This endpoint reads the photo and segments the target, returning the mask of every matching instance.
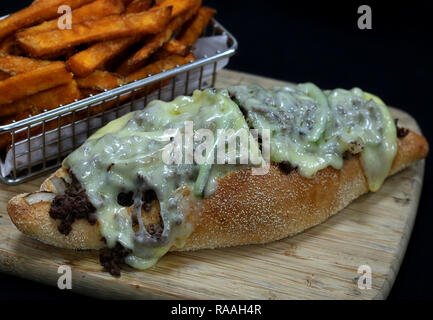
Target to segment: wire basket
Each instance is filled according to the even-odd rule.
[[[7,125],[0,126],[0,138],[8,140],[9,146],[6,150],[2,150],[0,180],[4,184],[12,185],[20,183],[60,166],[63,159],[80,145],[93,133],[108,122],[129,112],[144,108],[149,101],[156,99],[171,100],[178,96],[191,94],[194,90],[207,88],[215,85],[217,70],[224,66],[237,49],[237,40],[219,23],[213,18],[203,36],[222,36],[226,49],[221,51],[217,50],[211,55],[196,55],[197,60],[175,68],[119,87],[114,89],[105,91],[57,108]]]

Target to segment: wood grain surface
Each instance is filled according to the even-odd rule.
[[[294,237],[264,245],[256,245],[182,253],[169,253],[154,267],[144,272],[125,267],[121,278],[115,278],[102,271],[98,261],[98,253],[90,251],[78,252],[54,248],[31,239],[22,234],[13,226],[6,212],[6,203],[15,194],[37,190],[46,175],[17,186],[0,186],[0,271],[55,286],[60,276],[57,272],[59,265],[69,265],[72,269],[72,290],[88,295],[104,298],[165,299],[379,299],[386,298],[397,274],[409,239],[416,214],[423,179],[424,161],[420,161],[398,174],[388,179],[380,191],[363,196],[324,223]],[[227,70],[218,73],[217,87],[243,83],[259,83],[266,87],[285,83],[280,81]],[[358,268],[362,265],[368,265],[372,271],[372,289],[358,289]],[[393,114],[400,119],[400,123],[418,132],[419,128],[414,119],[402,111],[392,109]]]

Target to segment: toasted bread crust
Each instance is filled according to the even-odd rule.
[[[268,242],[294,235],[322,222],[345,207],[352,201],[368,191],[367,182],[358,157],[346,160],[341,171],[330,167],[319,171],[313,179],[304,178],[295,170],[286,175],[275,165],[271,165],[269,173],[265,175],[251,175],[250,168],[233,172],[220,179],[217,190],[210,196],[203,200],[202,206],[198,206],[186,213],[196,226],[195,230],[188,239],[184,247],[171,249],[178,251],[192,250]],[[74,249],[99,249],[105,247],[98,224],[91,226],[85,219],[74,222],[71,233],[66,237],[57,230],[58,222],[49,216],[50,202],[41,202],[30,204],[26,201],[27,194],[22,194],[10,199],[7,209],[12,221],[20,231],[38,240],[58,247]],[[428,143],[423,136],[410,132],[406,137],[398,140],[398,151],[393,163],[390,175],[401,170],[415,161],[424,158],[428,152]],[[53,177],[67,177],[68,173],[63,169],[59,169],[41,185],[41,192],[56,192]]]

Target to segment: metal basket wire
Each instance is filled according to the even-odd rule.
[[[2,151],[1,160],[3,165],[0,180],[4,184],[12,185],[20,183],[60,166],[64,157],[74,150],[99,128],[108,122],[128,112],[144,108],[148,102],[154,99],[170,100],[181,94],[189,95],[196,89],[202,89],[215,86],[217,65],[233,55],[237,49],[237,40],[219,23],[213,18],[204,35],[209,36],[224,35],[227,39],[227,50],[217,51],[212,55],[208,56],[204,55],[189,63],[131,83],[74,102],[10,124],[0,126],[0,136],[9,134],[10,148]]]

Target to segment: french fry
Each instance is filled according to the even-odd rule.
[[[168,24],[167,28],[161,32],[154,36],[138,51],[129,58],[124,61],[117,69],[116,72],[122,75],[127,75],[133,70],[143,65],[146,59],[165,43],[172,37],[174,31],[176,26],[182,24],[182,16],[178,16]]]
[[[60,121],[56,120],[51,120],[46,122],[44,127],[41,125],[35,126],[30,129],[30,136],[34,136],[41,133],[45,130],[45,132],[56,129],[59,125],[64,126],[73,122],[83,119],[88,115],[87,110],[76,112],[75,116],[69,115],[62,117]],[[12,134],[2,134],[0,137],[0,150],[4,149],[8,150],[11,148],[12,140]],[[7,118],[4,120],[5,122],[9,120],[9,124],[13,120],[21,120],[27,118],[30,114],[28,110],[19,114],[14,118]],[[14,137],[14,141],[16,142],[27,139],[28,134],[26,130],[16,133]],[[101,107],[97,107],[89,114],[92,115],[97,114],[96,110],[102,112]],[[63,102],[63,104],[73,102],[72,101],[68,102]],[[37,111],[34,108],[33,112]]]
[[[132,94],[121,95],[118,99],[114,99],[107,102],[103,102],[103,103],[98,105],[95,109],[92,109],[92,115],[96,114],[102,111],[108,110],[118,105],[122,105],[125,102],[130,99],[131,95]],[[103,90],[98,90],[85,88],[81,88],[80,90],[83,98],[86,98],[92,95],[94,96],[103,92]]]
[[[75,49],[74,47],[70,47],[60,51],[40,56],[41,57],[36,57],[37,59],[48,60],[65,60],[67,59],[75,53]],[[26,55],[27,56],[31,57],[32,56]]]
[[[117,38],[125,37],[131,34],[153,34],[161,31],[168,22],[171,15],[171,7],[166,7],[156,10],[133,14],[119,15],[110,16],[95,20],[86,21],[82,23],[73,25],[72,29],[59,30],[55,30],[33,35],[21,36],[17,35],[17,40],[26,52],[33,56],[41,56],[60,51],[64,49],[84,43],[106,40]]]
[[[126,7],[127,6],[131,4],[130,3],[133,1],[131,0],[122,0],[122,1]]]
[[[44,3],[46,4],[51,2],[53,0],[34,0],[31,5],[41,4]]]
[[[170,41],[166,43],[163,47],[153,54],[151,58],[150,57],[150,62],[153,62],[167,58],[168,56],[175,55],[186,56],[190,51],[190,47],[187,46],[183,43],[178,40],[174,39],[171,39]]]
[[[195,59],[193,55],[189,53],[189,55],[185,57],[176,55],[172,55],[160,60],[154,62],[149,64],[142,68],[132,73],[126,77],[126,82],[132,82],[135,80],[139,80],[145,78],[149,75],[153,75],[161,72],[164,70],[168,70],[174,68],[178,65],[183,65],[188,63]]]
[[[86,109],[78,111],[73,115],[71,114],[61,117],[60,120],[55,119],[45,122],[45,132],[51,130],[61,127],[86,118],[89,116],[97,115],[104,111],[108,110],[120,104],[130,98],[127,95],[120,98],[120,100],[115,99],[107,102],[103,102],[97,105],[93,106],[88,110]],[[12,142],[12,138],[10,134],[2,134],[0,137],[0,150],[6,149],[7,151],[11,146]],[[15,134],[14,141],[16,142],[27,139],[27,130]],[[30,136],[34,136],[43,132],[42,124],[31,128],[30,132]],[[81,96],[86,99],[85,92],[94,94],[101,93],[96,90],[86,89],[82,89]],[[16,119],[23,119],[28,117],[29,113],[28,112],[24,112],[16,116]],[[16,120],[14,119],[10,118],[12,120]],[[66,104],[65,102],[62,104]]]
[[[69,82],[72,80],[72,74],[66,70],[65,64],[62,62],[54,62],[34,70],[16,75],[0,82],[0,104],[7,104],[25,97]],[[1,109],[5,106],[0,106]]]
[[[97,43],[84,50],[77,53],[68,59],[67,64],[71,71],[76,75],[80,77],[85,77],[115,57],[120,55],[132,45],[141,39],[141,36],[134,36]],[[127,13],[137,13],[142,11],[142,7],[140,7],[131,2],[128,6],[126,10]]]
[[[153,62],[134,73],[130,75],[125,79],[127,83],[142,79],[150,75],[156,74],[166,70],[172,69],[178,65],[184,65],[196,59],[191,53],[188,57],[184,57],[176,55],[172,55],[160,60]],[[138,98],[144,96],[170,83],[170,78],[156,83],[151,84],[133,93],[134,98]],[[119,103],[121,104],[125,102],[131,98],[131,94],[121,96]],[[110,106],[105,108],[111,108]]]
[[[170,54],[182,55],[183,56],[187,55],[189,48],[187,45],[180,41],[175,39],[172,39],[166,43],[163,47],[163,50]]]
[[[9,54],[10,52],[11,54],[11,49],[15,44],[16,42],[14,34],[13,36],[11,36],[7,37],[0,42],[0,52]]]
[[[174,17],[163,31],[153,36],[148,40],[144,46],[129,58],[124,61],[119,67],[116,72],[122,75],[126,75],[130,73],[143,65],[148,57],[152,54],[158,49],[171,39],[175,31],[179,29],[182,25],[194,15],[201,6],[201,0],[197,0],[193,1],[184,1],[179,4],[183,5],[187,4],[192,5],[184,13]],[[176,6],[172,9],[175,10]]]
[[[102,91],[106,89],[109,90],[118,87],[118,86],[126,83],[123,78],[115,74],[105,71],[96,70],[88,76],[83,78],[76,78],[77,84],[80,89],[87,89],[98,90]]]
[[[95,95],[103,92],[102,90],[98,90],[85,88],[80,88],[80,90],[82,98],[86,98],[90,96],[91,95]]]
[[[61,104],[65,105],[72,102],[76,99],[81,99],[81,94],[75,81],[69,81],[69,83],[50,89],[46,90],[24,98],[7,105],[2,105],[0,108],[0,117],[13,117],[15,121],[22,120],[16,115],[26,113],[28,115],[35,115],[41,113],[45,110],[50,110],[56,108]]]
[[[58,11],[59,6],[64,5],[68,5],[72,10],[94,0],[53,0],[49,1],[38,1],[30,6],[10,15],[6,18],[0,21],[0,40],[12,34],[19,29],[31,26],[44,20],[51,19],[59,16]]]
[[[125,8],[123,2],[120,0],[97,0],[72,11],[73,24],[77,24],[88,20],[92,20],[115,14],[119,14],[123,12]],[[58,19],[52,19],[54,20],[47,21],[19,32],[18,33],[19,36],[23,36],[40,33],[53,30],[58,29]]]
[[[193,7],[197,1],[198,0],[165,0],[153,7],[152,8],[151,10],[157,10],[164,7],[169,6],[173,7],[172,14],[172,18],[185,13]]]
[[[77,76],[84,77],[90,74],[95,70],[103,65],[108,61],[120,54],[140,39],[140,37],[128,37],[125,38],[102,42],[92,45],[88,49],[78,52],[68,59],[67,64],[71,71]]]
[[[45,66],[52,63],[52,61],[42,60],[38,60],[30,58],[18,56],[11,55],[0,53],[0,70],[13,76],[22,73],[34,70],[40,67]]]
[[[7,72],[0,71],[0,81],[4,80],[10,77],[10,74],[6,73]]]
[[[158,61],[156,61],[150,64],[124,79],[120,80],[123,84],[144,78],[150,75],[156,74],[166,70],[172,69],[178,65],[183,65],[195,60],[194,56],[191,54],[185,57],[174,55],[170,56]],[[84,98],[90,95],[90,94],[95,95],[102,92],[104,88],[103,82],[98,80],[101,85],[95,86],[95,81],[91,81],[91,77],[90,79],[86,79],[87,84],[77,82]],[[140,97],[168,84],[171,79],[166,79],[161,82],[152,84],[144,88],[134,92],[133,96],[136,98]],[[131,98],[131,94],[120,96],[120,99],[106,102],[98,106],[99,109],[93,111],[97,113],[104,110],[108,110],[117,105],[122,104]],[[106,81],[109,82],[104,86],[109,87],[111,82],[112,87],[117,86],[116,79]],[[105,74],[112,77],[117,75],[106,72]],[[95,76],[98,72],[102,79],[101,71],[95,71]]]
[[[203,7],[199,9],[197,14],[178,38],[178,40],[184,43],[188,46],[192,46],[200,36],[212,17],[216,12],[213,8]]]
[[[15,35],[11,35],[7,37],[0,42],[0,52],[3,53],[16,55],[20,55],[22,54],[22,50],[19,47],[16,40]]]
[[[128,6],[126,9],[126,13],[136,13],[148,10],[152,5],[153,4],[153,0],[133,0]]]

